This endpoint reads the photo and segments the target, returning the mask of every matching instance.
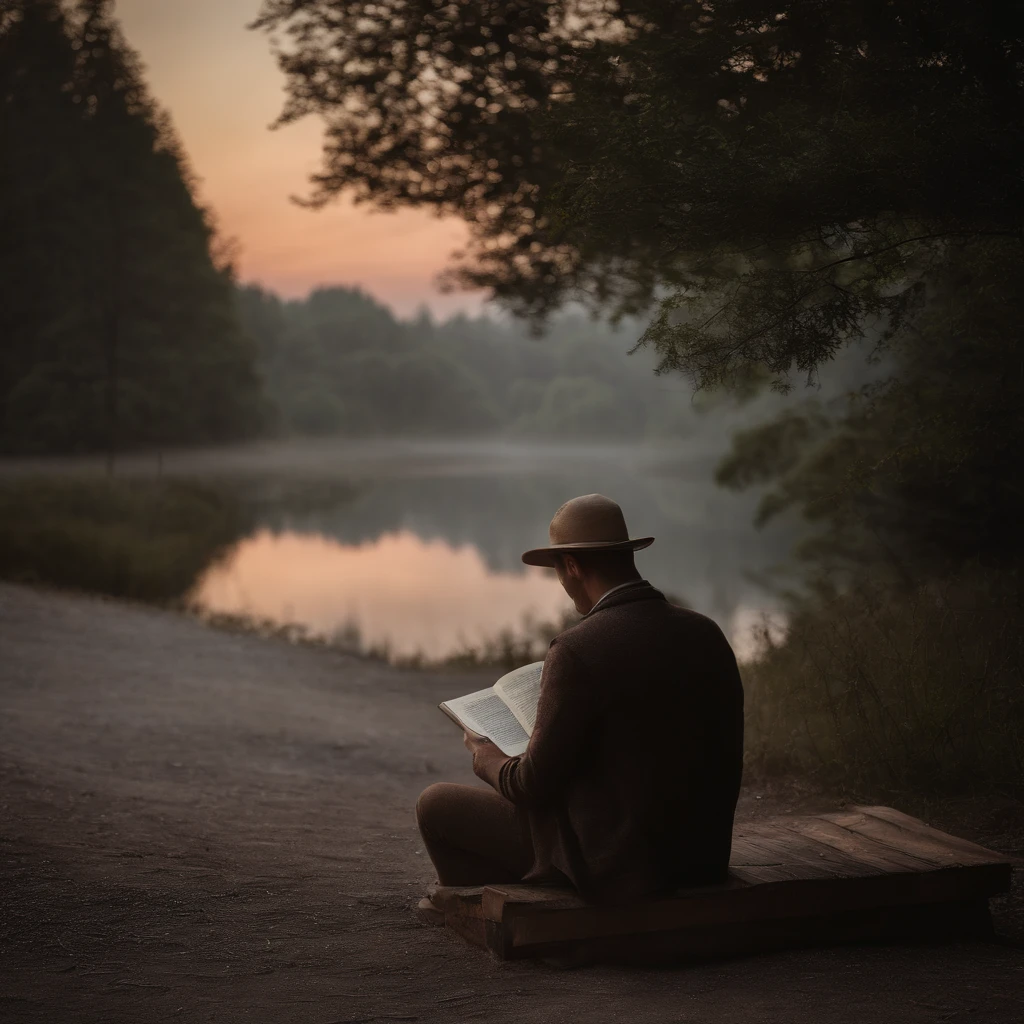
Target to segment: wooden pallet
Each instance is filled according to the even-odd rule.
[[[540,957],[568,965],[603,960],[646,963],[695,959],[797,945],[925,936],[932,938],[983,931],[989,926],[987,898],[1010,888],[1011,859],[933,828],[892,808],[875,806],[816,816],[776,818],[762,823],[736,826],[729,880],[723,884],[679,891],[668,899],[621,906],[588,905],[569,889],[510,885],[438,889],[434,901],[444,909],[446,926],[502,959]]]

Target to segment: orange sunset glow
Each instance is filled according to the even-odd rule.
[[[220,230],[240,244],[238,263],[241,280],[258,282],[286,296],[301,296],[319,284],[359,285],[404,316],[424,303],[437,312],[479,308],[479,297],[464,293],[442,296],[433,280],[466,237],[461,221],[439,219],[425,210],[380,214],[343,200],[318,212],[291,203],[290,196],[307,194],[308,175],[319,166],[321,126],[314,119],[270,131],[284,101],[284,78],[277,68],[267,35],[245,28],[259,13],[260,0],[118,0],[116,9],[129,43],[141,54],[153,96],[171,115],[200,183],[200,200],[214,211]]]
[[[489,571],[478,550],[470,545],[454,547],[441,540],[425,541],[409,531],[398,531],[358,545],[346,545],[325,537],[263,530],[239,544],[227,560],[212,567],[198,584],[192,598],[205,611],[246,615],[279,623],[302,622],[316,634],[328,636],[354,623],[370,647],[388,643],[395,654],[405,656],[420,653],[434,659],[496,635],[500,630],[520,622],[526,612],[547,620],[556,619],[569,604],[553,573],[531,568],[520,574]]]

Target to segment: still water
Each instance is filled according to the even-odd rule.
[[[655,544],[637,554],[638,569],[658,587],[718,620],[742,656],[751,650],[751,626],[776,606],[768,591],[753,580],[783,557],[793,537],[751,527],[755,496],[724,493],[712,483],[714,453],[681,444],[651,448],[579,446],[554,449],[495,442],[305,446],[289,454],[280,448],[237,455],[233,470],[274,481],[277,499],[257,513],[255,528],[205,571],[190,596],[202,611],[245,615],[282,624],[299,624],[315,635],[340,638],[365,649],[386,647],[393,655],[441,658],[533,620],[553,621],[570,607],[553,571],[523,566],[520,552],[546,542],[548,521],[566,498],[597,491],[621,503],[632,535],[655,535]]]

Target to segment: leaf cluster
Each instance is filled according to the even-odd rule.
[[[821,526],[808,554],[857,560],[894,552],[912,564],[1017,550],[1024,503],[1020,495],[1022,256],[1024,213],[1024,6],[999,2],[800,0],[556,2],[266,0],[258,25],[274,34],[291,95],[284,119],[316,114],[326,123],[327,149],[313,198],[320,203],[344,191],[382,206],[420,205],[463,216],[473,227],[473,242],[450,281],[484,288],[516,311],[541,320],[566,299],[579,299],[615,317],[659,306],[640,343],[656,353],[660,372],[683,373],[698,388],[789,390],[795,378],[812,384],[842,348],[868,337],[885,372],[871,389],[854,391],[840,407],[792,409],[765,430],[742,434],[719,476],[728,486],[770,485],[762,518],[796,508]]]
[[[487,288],[519,312],[541,317],[571,296],[617,313],[635,312],[667,292],[673,295],[648,339],[664,355],[666,369],[683,369],[704,384],[730,379],[738,364],[756,362],[775,375],[816,368],[868,317],[887,317],[896,330],[914,293],[904,294],[933,260],[930,242],[992,234],[1020,237],[1021,60],[1024,49],[1024,12],[1017,5],[889,2],[766,3],[762,0],[561,2],[267,0],[257,26],[274,33],[290,91],[285,121],[316,113],[326,124],[324,168],[315,181],[314,203],[345,191],[382,206],[423,205],[464,216],[474,228],[474,244],[451,280]]]

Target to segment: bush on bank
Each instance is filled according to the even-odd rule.
[[[29,480],[0,485],[0,577],[8,580],[51,585],[146,601],[172,601],[184,596],[207,565],[245,530],[245,516],[238,502],[225,491],[211,486],[172,480],[83,479]]]
[[[747,706],[747,760],[750,773],[797,773],[819,777],[824,784],[855,792],[928,792],[996,787],[1019,793],[1024,782],[1024,614],[1019,573],[972,568],[940,580],[926,580],[902,588],[876,575],[858,580],[841,590],[824,585],[804,603],[796,602],[784,640],[774,640],[765,630],[760,657],[743,666]]]

